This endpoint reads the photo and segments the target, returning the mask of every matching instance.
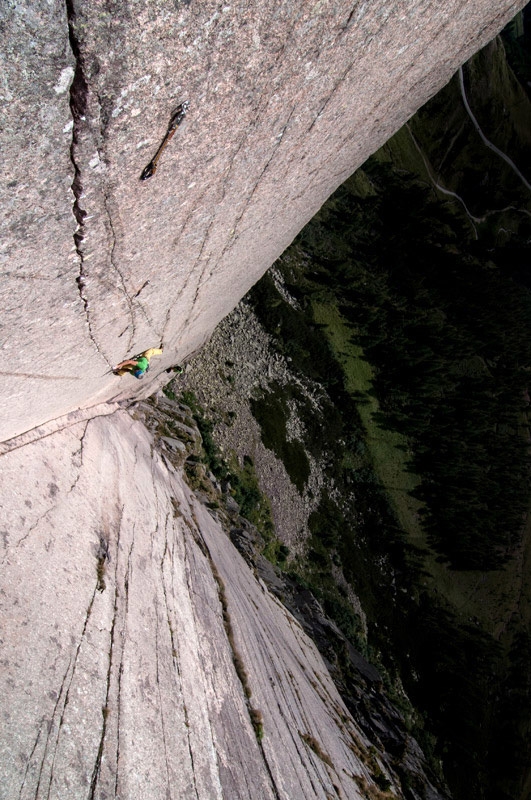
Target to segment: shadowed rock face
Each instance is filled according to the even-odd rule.
[[[150,374],[184,358],[204,342],[216,325],[284,249],[332,191],[449,78],[456,67],[493,36],[523,4],[522,0],[469,0],[388,2],[316,1],[271,3],[243,0],[231,3],[154,0],[148,2],[25,1],[2,8],[3,105],[2,132],[2,348],[4,380],[0,389],[1,439],[6,439],[76,409],[141,391],[133,378],[116,379],[109,370],[117,361],[163,341],[165,352]],[[188,115],[162,155],[155,175],[146,182],[138,179],[164,137],[173,110],[180,101],[189,101]]]

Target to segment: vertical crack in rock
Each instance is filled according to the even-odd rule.
[[[111,266],[118,276],[123,294],[127,304],[131,318],[131,328],[127,350],[130,350],[135,339],[136,333],[135,311],[132,299],[128,293],[124,277],[116,263],[115,254],[117,242],[117,238],[113,220],[109,206],[109,197],[107,191],[104,190],[103,196],[104,206],[108,221],[111,238],[111,244],[109,258]],[[102,140],[104,140],[104,135],[102,130]]]
[[[72,464],[73,468],[77,469],[77,474],[67,493],[69,494],[75,489],[80,479],[82,473],[84,448],[85,439],[90,421],[89,419],[85,425],[83,432],[79,440],[79,449],[72,454]],[[80,459],[78,463],[74,463],[76,458]]]
[[[202,190],[194,202],[191,209],[189,210],[184,218],[182,225],[174,240],[174,245],[177,246],[183,238],[188,225],[193,220],[194,214],[204,206],[203,200],[211,187],[209,183]]]
[[[53,709],[50,720],[42,719],[33,747],[27,762],[23,780],[20,789],[19,798],[21,798],[25,785],[32,759],[36,752],[42,731],[46,729],[46,738],[44,744],[44,750],[40,762],[35,790],[35,797],[38,796],[39,791],[50,743],[50,736],[66,684],[67,678],[73,660],[69,659]]]
[[[127,567],[124,581],[125,605],[120,638],[121,642],[120,661],[117,673],[116,702],[116,735],[115,768],[114,797],[119,797],[119,776],[120,746],[122,691],[122,677],[124,669],[124,657],[126,637],[126,628],[129,611],[129,583],[132,572],[132,554],[134,543],[135,526],[133,525],[131,545],[130,546],[127,559]],[[117,545],[117,561],[118,559],[118,543]],[[105,707],[108,712],[108,705]]]
[[[79,274],[76,280],[80,297],[83,305],[90,339],[98,353],[106,362],[112,369],[112,365],[100,348],[94,335],[86,286],[85,260],[82,245],[85,235],[85,219],[88,213],[82,208],[81,201],[83,190],[80,167],[77,159],[81,127],[85,119],[89,91],[84,72],[83,62],[78,41],[75,34],[75,17],[74,0],[65,0],[70,45],[75,61],[75,72],[70,88],[70,106],[73,123],[70,156],[74,171],[74,176],[71,187],[74,196],[73,213],[77,223],[77,227],[73,235],[75,248],[79,261]]]
[[[151,281],[146,280],[140,290],[131,297],[127,287],[124,275],[118,266],[116,255],[116,250],[118,239],[113,219],[110,208],[110,196],[108,191],[104,190],[103,195],[104,206],[107,217],[111,238],[111,243],[109,259],[111,267],[118,276],[120,287],[128,307],[131,320],[130,325],[128,325],[120,335],[121,336],[130,328],[129,341],[126,349],[130,350],[137,335],[136,314],[136,305],[141,312],[150,328],[155,335],[155,338],[161,340],[161,337],[155,327],[153,321],[149,316],[144,307],[141,301],[137,299],[141,292]],[[105,136],[103,128],[101,134],[102,141],[105,142]]]
[[[89,800],[94,800],[100,773],[107,727],[108,708],[111,680],[111,670],[112,670],[116,623],[117,619],[118,591],[115,583],[115,592],[112,622],[110,636],[109,660],[107,674],[105,705],[102,709],[102,726],[99,744],[90,782]]]
[[[194,296],[190,304],[188,313],[184,321],[180,326],[179,331],[186,331],[189,326],[191,321],[195,321],[198,316],[197,310],[194,317],[194,309],[197,309],[197,303],[200,291],[201,288],[205,281],[205,275],[211,260],[211,255],[209,255],[204,266],[201,269],[201,271],[194,289]],[[189,277],[181,293],[182,294],[188,287],[196,272],[192,272]],[[207,237],[212,223],[211,222],[205,236],[205,242]],[[198,261],[201,256],[199,256],[195,263],[194,268]],[[203,249],[204,244],[203,242],[202,249]],[[209,273],[212,274],[213,270]]]
[[[269,169],[275,157],[282,142],[287,129],[295,111],[295,105],[291,110],[279,134],[277,134],[276,141],[270,155],[262,169],[245,203],[244,207],[236,219],[233,228],[233,235],[228,243],[227,242],[209,275],[212,276],[223,259],[227,251],[234,246],[238,238],[237,230],[242,220],[250,206],[254,196],[264,176]]]
[[[197,319],[193,315],[196,308],[201,288],[213,275],[229,249],[233,247],[239,237],[237,231],[243,218],[250,206],[259,185],[274,159],[282,142],[283,138],[295,111],[293,106],[281,130],[277,135],[275,144],[267,160],[253,186],[243,208],[236,219],[232,230],[233,234],[223,248],[213,267],[208,271],[212,258],[212,254],[208,257],[205,264],[200,270],[200,274],[195,288],[194,297],[191,303],[189,312],[181,328],[185,331],[192,319]],[[183,291],[193,279],[199,265],[212,228],[216,218],[214,213],[208,223],[201,245],[199,253],[189,274]],[[226,192],[225,185],[231,170],[234,160],[249,134],[247,132],[238,145],[224,178],[222,193],[223,198]]]
[[[249,677],[241,655],[236,645],[228,604],[224,582],[219,572],[206,542],[202,541],[202,550],[208,562],[217,587],[218,595],[222,610],[223,623],[231,652],[234,666],[237,676],[242,686],[250,721],[256,736],[257,744],[261,753],[265,769],[269,777],[271,788],[277,800],[282,800],[262,743],[262,739],[264,734],[261,711],[253,707],[251,700],[252,692],[249,682]],[[193,538],[197,540],[195,534]]]
[[[174,560],[173,549],[168,548],[167,529],[167,524],[164,551],[160,562],[161,576],[161,582],[166,611],[166,620],[168,625],[172,650],[172,657],[177,679],[176,684],[178,692],[181,698],[187,741],[188,752],[190,759],[192,780],[195,793],[198,800],[200,796],[196,780],[196,769],[193,749],[191,737],[191,725],[188,711],[185,700],[182,675],[179,661],[176,638],[171,618],[168,600],[168,593],[164,568],[165,559],[169,557],[171,580],[172,584],[170,588],[172,598],[177,596],[173,583],[174,565]],[[174,510],[174,518],[178,515],[182,516],[180,511],[178,502],[172,497],[172,503]],[[192,531],[191,526],[187,519],[183,515],[183,520]]]
[[[193,299],[191,303],[189,312],[182,327],[183,330],[186,330],[196,308],[200,290],[204,282],[206,272],[211,259],[211,255],[209,255],[204,266],[198,268],[215,219],[215,214],[212,214],[208,223],[198,256],[190,272],[188,283],[193,279],[197,271],[200,271],[195,290]]]
[[[73,683],[82,645],[85,639],[88,624],[91,616],[97,590],[94,590],[86,613],[82,631],[75,651],[74,658],[69,660],[61,685],[60,689],[48,727],[48,732],[41,761],[37,783],[35,797],[39,795],[43,774],[49,751],[52,750],[51,761],[48,778],[47,797],[49,797],[53,783],[55,763],[67,707],[69,702],[70,692]],[[55,734],[55,741],[51,743],[51,736],[63,694],[64,696]]]
[[[348,32],[351,27],[355,27],[360,20],[364,17],[367,12],[367,4],[358,0],[354,4],[344,24],[340,26],[339,30],[335,38],[334,43],[336,43]]]
[[[166,734],[166,730],[167,724],[165,719],[164,706],[164,698],[161,688],[159,662],[159,610],[158,603],[156,600],[155,605],[155,673],[159,707],[160,711],[160,720],[162,739],[162,745],[164,753],[164,760],[166,775],[166,795],[169,800],[173,800],[172,785],[170,765],[170,759]]]
[[[309,134],[322,116],[325,110],[335,95],[339,88],[344,82],[356,62],[356,58],[348,64],[348,65],[343,71],[335,82],[331,90],[323,101],[316,115],[309,126],[307,133]]]
[[[168,328],[170,322],[171,314],[171,305],[167,310],[160,338],[161,347],[163,348],[165,346],[165,342],[166,332]]]
[[[117,525],[116,556],[115,561],[113,613],[110,634],[110,638],[106,685],[105,703],[102,709],[102,724],[99,745],[91,777],[88,800],[94,800],[100,775],[107,730],[107,722],[110,709],[110,704],[113,670],[116,659],[115,652],[117,648],[117,626],[119,618],[119,599],[120,595],[118,587],[119,569],[120,535],[123,522],[124,509],[122,505],[120,516]],[[127,615],[128,601],[128,581],[132,549],[134,545],[134,524],[132,538],[128,555],[127,568],[124,581],[125,603],[124,626]],[[123,662],[123,640],[120,655],[120,666],[118,672],[118,695],[116,703],[118,709],[120,700],[120,679]],[[117,734],[116,768],[115,781],[118,781],[119,728]],[[98,582],[97,590],[101,590]]]
[[[171,306],[179,306],[182,297],[184,297],[194,277],[194,270],[198,262],[200,255],[194,260],[194,267],[185,274],[183,283],[172,300],[166,319],[161,337],[161,343],[163,343],[171,310]],[[207,187],[203,190],[186,216],[179,232],[174,239],[176,246],[184,236],[187,227],[193,218],[195,213],[202,207],[203,199],[207,193]],[[204,238],[201,247],[201,253],[204,246]],[[182,329],[185,329],[183,324]]]
[[[160,338],[153,322],[141,301],[137,299],[142,291],[151,282],[147,279],[141,288],[133,296],[129,292],[124,274],[118,265],[118,261],[116,253],[118,241],[119,241],[113,214],[111,210],[112,193],[104,179],[102,188],[103,204],[108,224],[108,231],[110,238],[110,249],[109,256],[110,268],[118,275],[119,288],[122,293],[128,308],[130,318],[130,322],[122,332],[120,338],[129,329],[129,339],[126,349],[130,351],[137,334],[137,309],[141,312],[151,330],[155,334],[155,338]],[[100,142],[97,148],[99,160],[108,166],[110,160],[107,151],[108,138],[106,132],[107,125],[106,120],[107,115],[104,108],[104,102],[101,96],[96,92],[96,96],[99,109],[100,129],[99,134]],[[74,0],[66,0],[71,3]]]

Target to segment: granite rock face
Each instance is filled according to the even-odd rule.
[[[1,672],[0,799],[14,798],[160,800],[171,798],[272,798],[290,800],[333,797],[357,800],[373,782],[376,760],[363,733],[344,706],[317,650],[298,622],[252,573],[218,523],[196,499],[143,424],[122,410],[112,415],[82,422],[3,455],[0,482],[3,497],[10,491],[10,507],[2,525]]]
[[[122,406],[150,393],[169,378],[164,370],[193,353],[339,184],[523,6],[523,0],[407,0],[399,3],[334,0],[263,1],[167,0],[6,0],[0,9],[1,297],[2,381],[0,387],[1,673],[0,798],[170,799],[175,798],[362,798],[374,784],[375,762],[362,733],[342,703],[319,654],[296,621],[253,575],[215,520],[186,487],[178,470],[158,452],[152,434]],[[143,382],[111,374],[114,363],[162,342],[164,350]],[[155,175],[145,182],[138,178],[163,140],[174,107],[189,101],[188,114],[164,151]],[[400,789],[384,768],[381,774],[400,798]]]
[[[400,3],[323,0],[288,2],[193,0],[122,0],[114,2],[8,0],[1,8],[1,99],[2,335],[3,380],[0,389],[0,441],[80,408],[147,391],[131,378],[114,378],[109,369],[118,361],[162,342],[166,353],[153,366],[152,375],[192,353],[283,250],[333,190],[375,150],[523,5],[523,0],[409,0]],[[161,143],[175,106],[189,101],[188,114],[161,157],[157,173],[146,182],[138,179]]]

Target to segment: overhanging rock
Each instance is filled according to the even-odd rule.
[[[448,80],[457,66],[488,41],[524,5],[523,0],[410,0],[401,3],[330,0],[288,2],[159,0],[94,3],[82,0],[25,1],[2,8],[2,160],[2,339],[3,380],[0,389],[1,441],[70,412],[153,389],[110,373],[115,362],[162,342],[165,354],[153,365],[151,377],[190,354],[285,248],[332,191]],[[162,155],[155,176],[144,182],[138,178],[161,144],[175,106],[189,101],[188,114]]]

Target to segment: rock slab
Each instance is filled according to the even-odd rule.
[[[223,530],[185,485],[180,475],[156,448],[150,432],[123,410],[109,416],[82,422],[3,456],[0,480],[3,498],[10,490],[10,506],[2,526],[1,658],[0,793],[1,800],[115,798],[132,800],[272,798],[290,800],[333,797],[362,799],[364,786],[373,786],[374,757],[370,757],[367,741],[343,704],[321,658],[297,621],[251,572]]]

